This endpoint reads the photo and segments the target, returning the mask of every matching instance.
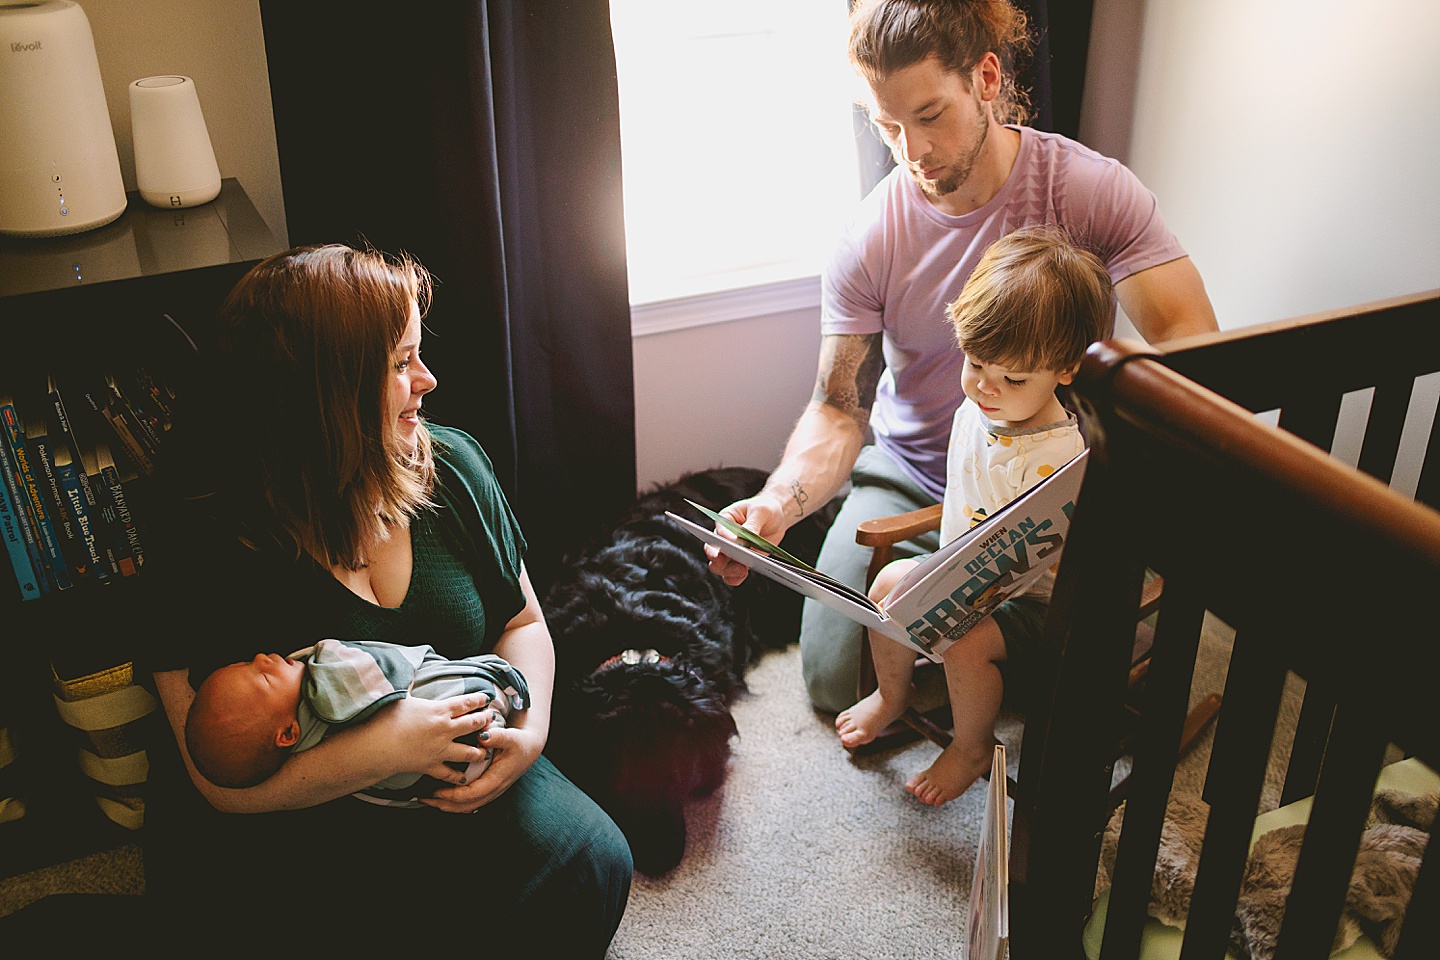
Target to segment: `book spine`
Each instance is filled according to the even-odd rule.
[[[104,485],[110,496],[115,512],[118,527],[123,531],[125,545],[137,573],[143,567],[144,554],[138,530],[129,509],[119,473],[109,456],[108,449],[100,443],[97,447],[97,454]]]
[[[55,468],[67,506],[74,517],[80,543],[84,548],[88,575],[100,583],[107,583],[110,577],[106,562],[101,554],[94,521],[90,513],[88,504],[80,482],[80,473],[66,451],[57,451]]]
[[[88,447],[84,459],[85,478],[94,500],[93,517],[98,517],[96,524],[103,557],[112,576],[129,577],[137,573],[126,534],[120,521],[110,494],[108,484],[97,465],[94,453]]]
[[[141,474],[148,475],[153,472],[153,462],[138,441],[121,415],[112,410],[104,395],[95,391],[85,390],[84,396],[100,422],[107,426],[110,433]]]
[[[0,425],[0,479],[7,488],[12,511],[22,536],[34,577],[42,594],[49,594],[52,590],[49,574],[38,537],[32,512],[28,504],[28,496],[18,472],[14,457],[9,451],[9,445],[4,428]]]
[[[59,590],[69,589],[73,585],[66,561],[61,552],[39,479],[30,463],[22,425],[13,403],[0,404],[0,417],[9,451],[14,458],[18,475],[28,495],[28,502],[35,524],[37,540],[43,547],[43,554],[54,587]]]
[[[147,455],[153,458],[158,454],[160,445],[159,422],[148,413],[143,404],[134,399],[121,387],[120,383],[114,376],[106,375],[104,379],[109,395],[109,407],[121,417],[129,428],[131,433],[144,448]]]
[[[65,564],[73,582],[84,580],[90,576],[89,557],[83,545],[77,524],[68,505],[56,465],[55,456],[46,429],[36,422],[41,418],[32,418],[25,422],[26,442],[31,464],[40,486],[60,554],[60,561]]]
[[[68,455],[69,463],[73,468],[83,507],[76,507],[77,520],[87,529],[81,531],[87,536],[87,548],[98,579],[104,582],[111,576],[121,575],[114,546],[113,508],[106,514],[91,477],[98,477],[98,467],[93,466],[93,454],[87,459],[85,446],[75,432],[62,395],[53,377],[49,381],[49,397],[55,430],[59,439],[58,444]]]
[[[11,504],[12,496],[8,482],[0,482],[0,535],[4,540],[23,600],[37,599],[42,595],[34,571],[19,520]],[[1,453],[0,459],[5,459]]]
[[[173,424],[173,410],[171,405],[175,395],[165,383],[156,380],[147,368],[141,366],[136,368],[135,379],[146,399],[146,404],[156,411],[162,431],[169,431]]]

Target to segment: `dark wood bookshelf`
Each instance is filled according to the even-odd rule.
[[[210,317],[235,282],[255,261],[283,249],[236,180],[224,179],[219,197],[207,205],[182,209],[155,209],[131,192],[126,212],[112,224],[83,234],[57,238],[0,237],[0,338],[10,362],[0,376],[0,392],[20,391],[18,380],[51,373],[63,377],[142,366],[173,383],[183,404],[185,376],[194,368],[195,351],[205,347]],[[10,727],[18,759],[0,770],[0,795],[19,794],[25,799],[25,816],[0,825],[0,878],[10,877],[138,840],[139,832],[120,827],[103,814],[77,762],[78,739],[55,710],[52,671],[68,679],[128,661],[143,635],[150,590],[144,573],[102,585],[88,581],[38,599],[22,600],[8,557],[0,561],[0,634],[6,639],[6,665],[0,672],[0,724]],[[147,477],[124,484],[131,510],[143,534],[150,503]],[[70,415],[93,428],[89,409],[77,418],[76,399],[65,396]]]

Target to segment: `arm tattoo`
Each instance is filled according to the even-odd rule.
[[[808,502],[809,496],[798,479],[789,482],[790,494],[797,506],[799,516],[803,517],[805,514],[805,504]]]
[[[863,432],[867,427],[880,376],[884,368],[881,333],[860,335],[830,334],[822,337],[819,372],[812,400],[827,404],[853,419]]]

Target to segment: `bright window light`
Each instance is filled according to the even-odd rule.
[[[857,81],[845,57],[846,7],[840,0],[744,0],[699,4],[669,0],[612,0],[610,7],[617,61],[630,296],[636,305],[817,275],[860,191],[852,116]]]

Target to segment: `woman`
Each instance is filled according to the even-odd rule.
[[[628,845],[612,821],[544,758],[554,667],[552,642],[522,560],[525,543],[481,448],[464,432],[424,423],[421,405],[437,382],[420,358],[421,319],[430,301],[430,276],[413,260],[333,245],[295,248],[259,263],[236,286],[217,317],[215,364],[204,380],[211,407],[185,455],[186,495],[152,564],[164,592],[165,621],[152,651],[155,688],[172,733],[154,753],[145,848],[147,892],[179,907],[161,912],[209,931],[215,918],[294,905],[317,920],[320,943],[333,944],[336,935],[369,941],[399,927],[408,939],[420,918],[446,918],[463,944],[482,918],[500,921],[487,942],[515,941],[547,955],[602,957],[623,913],[632,873]],[[433,702],[409,697],[288,761],[275,776],[254,787],[228,790],[205,781],[185,754],[183,729],[193,692],[213,669],[268,651],[297,649],[328,637],[428,644],[450,659],[494,652],[518,668],[528,680],[533,706],[493,728],[477,694]],[[347,795],[369,784],[401,772],[430,774],[449,783],[416,812],[375,807]],[[454,741],[477,730],[495,760],[471,783],[445,762],[480,760],[482,749]]]

